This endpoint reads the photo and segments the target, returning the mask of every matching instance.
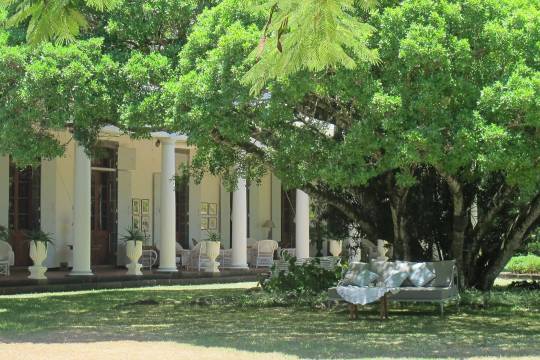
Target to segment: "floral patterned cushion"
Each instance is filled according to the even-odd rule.
[[[361,287],[367,287],[374,284],[379,278],[379,275],[368,270],[363,270],[353,277],[352,280],[353,285]]]
[[[411,266],[411,270],[408,277],[409,281],[413,284],[413,286],[419,287],[423,287],[435,278],[435,273],[428,268],[426,263],[417,263],[412,265]]]

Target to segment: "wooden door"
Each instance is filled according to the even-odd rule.
[[[176,194],[176,241],[185,249],[189,249],[189,186],[188,182],[177,185]]]
[[[117,246],[117,177],[116,164],[117,152],[114,147],[105,147],[98,153],[100,156],[92,161],[91,198],[91,265],[111,265],[115,264],[115,254]]]
[[[32,264],[29,254],[29,245],[26,235],[28,231],[37,230],[40,228],[40,171],[39,167],[33,168],[18,169],[12,162],[10,165],[10,185],[9,208],[10,240],[11,245],[15,254],[15,266],[28,266]]]

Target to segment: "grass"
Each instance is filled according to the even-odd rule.
[[[490,293],[468,292],[464,294],[460,313],[451,305],[445,318],[438,317],[435,305],[391,304],[390,321],[379,321],[376,306],[363,307],[358,321],[348,321],[345,307],[341,306],[329,310],[315,307],[308,301],[283,297],[271,297],[263,293],[251,290],[253,283],[201,286],[183,286],[6,296],[0,297],[0,342],[18,343],[25,342],[55,344],[66,342],[143,341],[152,343],[167,342],[189,346],[210,347],[259,353],[274,353],[305,358],[458,358],[491,356],[540,358],[540,291],[531,291],[498,289]]]
[[[532,254],[527,254],[529,255],[514,256],[505,267],[505,271],[508,271],[516,273],[523,273],[527,274],[536,273],[540,273],[540,256]]]

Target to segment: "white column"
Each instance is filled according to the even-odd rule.
[[[70,275],[79,276],[88,276],[93,275],[91,268],[91,162],[83,147],[76,142],[75,147],[74,172],[74,204],[73,211],[74,221],[73,232],[74,236],[73,243],[73,267]]]
[[[176,261],[176,215],[175,178],[175,144],[176,140],[173,138],[161,138],[162,162],[160,203],[160,252],[159,267],[158,271],[163,272],[177,272]]]
[[[248,269],[247,260],[247,200],[246,179],[240,178],[237,183],[237,188],[233,193],[232,216],[232,267],[238,269]]]
[[[309,196],[304,192],[300,190],[296,190],[296,212],[295,216],[296,234],[296,256],[298,259],[309,258],[309,247],[310,249],[309,240]]]

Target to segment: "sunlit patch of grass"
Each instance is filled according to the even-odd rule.
[[[155,292],[160,291],[167,291],[165,292],[175,291],[212,290],[229,289],[249,289],[257,286],[257,282],[242,282],[240,283],[210,284],[196,285],[183,285],[163,286],[127,288],[119,290],[123,292],[135,292],[139,293],[147,291]],[[78,291],[56,292],[33,293],[10,295],[0,295],[0,299],[23,299],[56,297],[60,297],[80,295],[86,295],[118,292],[118,289],[101,289],[99,290],[86,290]]]

